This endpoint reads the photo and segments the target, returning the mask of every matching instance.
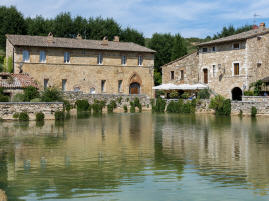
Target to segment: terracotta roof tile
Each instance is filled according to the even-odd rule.
[[[29,86],[33,86],[37,88],[38,88],[38,86],[34,79],[27,74],[25,73],[19,74],[1,73],[0,72],[0,77],[7,76],[7,79],[0,79],[0,87],[7,88],[15,88],[13,89],[25,88]]]

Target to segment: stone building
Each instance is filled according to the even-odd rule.
[[[248,90],[251,83],[267,78],[269,75],[269,67],[268,69],[269,61],[269,29],[265,29],[265,24],[261,23],[259,27],[255,26],[252,30],[226,37],[199,44],[197,57],[193,56],[197,54],[186,56],[179,59],[162,67],[163,73],[163,83],[193,83],[197,82],[206,84],[212,91],[225,97],[235,100],[242,100],[242,95],[244,90]],[[184,77],[184,82],[178,78],[181,72],[185,72]],[[185,71],[181,71],[184,67]]]
[[[47,36],[10,35],[6,35],[6,56],[13,58],[15,73],[27,73],[35,79],[38,83],[39,88],[42,89],[52,86],[62,89],[64,91],[81,91],[85,93],[97,94],[144,94],[150,97],[154,96],[152,89],[154,82],[153,83],[154,62],[154,51],[145,47],[129,42],[120,42],[119,37],[115,37],[113,41],[108,41],[106,37],[102,40],[83,40],[79,34],[75,39],[53,37],[51,33]]]

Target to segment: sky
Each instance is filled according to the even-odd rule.
[[[209,35],[211,36],[216,33],[221,31],[224,26],[234,25],[235,27],[242,26],[246,24],[253,24],[254,20],[254,14],[258,15],[256,18],[256,25],[263,21],[269,26],[269,0],[192,0],[185,1],[183,0],[1,0],[0,5],[8,6],[13,5],[27,17],[35,17],[37,14],[47,18],[52,18],[62,12],[70,12],[73,17],[80,15],[87,18],[100,16],[106,18],[113,18],[124,28],[128,26],[144,33],[144,37],[150,37],[155,33],[169,33],[173,34],[178,33],[185,37],[198,37],[203,38]]]

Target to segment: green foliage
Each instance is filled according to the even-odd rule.
[[[31,102],[41,102],[41,98],[35,98],[30,101]]]
[[[137,96],[134,100],[134,102],[133,102],[135,107],[139,107],[140,103],[139,98]]]
[[[166,105],[166,101],[163,99],[159,97],[160,98],[158,98],[154,101],[150,102],[152,103],[152,112],[163,113],[164,113]]]
[[[253,106],[251,108],[251,117],[256,117],[257,112],[257,108]]]
[[[163,84],[162,83],[162,75],[160,71],[159,73],[155,67],[154,72],[154,82],[155,86]]]
[[[261,80],[257,80],[259,81],[250,84],[250,88],[254,88],[254,96],[260,96],[261,94],[263,83]]]
[[[12,99],[13,102],[23,102],[24,100],[24,94],[19,94],[21,93],[14,95]]]
[[[27,112],[23,112],[19,113],[19,118],[18,116],[19,120],[20,121],[29,121],[29,114],[28,116]]]
[[[162,95],[165,95],[165,92],[161,90],[156,90],[155,93],[155,97],[158,98]]]
[[[114,100],[113,100],[109,103],[112,105],[113,109],[116,109],[117,107],[116,101]]]
[[[142,111],[142,106],[139,102],[139,105],[137,106],[139,110],[140,114]]]
[[[175,101],[170,101],[168,105],[167,104],[166,112],[171,113],[179,113],[180,111],[180,103]]]
[[[104,101],[94,100],[94,103],[92,105],[93,113],[96,114],[102,114],[102,111],[105,106],[105,102]]]
[[[18,114],[17,112],[13,114],[13,118],[16,119],[20,118],[19,117],[19,112]]]
[[[54,87],[49,88],[45,89],[46,90],[42,93],[41,100],[45,102],[52,102],[61,101],[59,102],[63,101],[63,100],[62,96],[61,91]]]
[[[55,119],[56,121],[60,121],[64,120],[65,116],[64,112],[63,111],[59,111],[59,110],[55,112]]]
[[[176,90],[172,90],[169,95],[170,97],[170,98],[174,99],[178,97],[178,92]]]
[[[0,94],[0,102],[9,102],[9,96],[6,96],[2,94]]]
[[[83,100],[77,100],[75,103],[77,110],[78,111],[88,111],[90,106],[91,105],[87,102],[89,101],[85,99]]]
[[[130,102],[131,108],[130,106],[130,111],[131,113],[135,113],[135,106],[133,102]]]
[[[11,57],[6,58],[5,56],[3,64],[3,70],[4,72],[13,73],[13,61],[12,57]]]
[[[251,25],[245,25],[241,27],[235,28],[233,28],[235,27],[231,25],[228,27],[224,26],[221,32],[214,35],[212,39],[214,40],[217,39],[224,37],[225,37],[236,34],[247,31],[251,30],[254,27]]]
[[[244,91],[244,96],[254,96],[254,92],[250,90],[246,90],[248,91]]]
[[[118,97],[117,100],[118,104],[121,104],[122,101],[122,97]]]
[[[113,113],[113,109],[114,109],[113,105],[111,103],[107,105],[107,112],[109,113]]]
[[[196,105],[196,101],[195,99],[191,101],[188,101],[184,103],[185,102],[181,99],[177,100],[179,101],[170,101],[168,105],[167,106],[166,112],[171,113],[194,113],[195,111]]]
[[[72,106],[71,105],[69,101],[67,100],[63,100],[64,104],[64,111],[65,109],[68,113],[70,111]],[[90,105],[89,106],[90,108]],[[88,107],[88,109],[89,109],[89,108]]]
[[[28,87],[24,89],[24,101],[30,102],[32,99],[39,98],[40,96],[39,92],[36,88],[32,86],[28,86]]]
[[[127,105],[124,105],[124,112],[127,113],[128,112],[128,108]]]
[[[121,41],[128,42],[133,42],[143,46],[145,45],[145,39],[143,35],[143,33],[141,33],[134,29],[128,27],[125,29],[121,30],[120,37]]]
[[[174,37],[174,41],[172,49],[171,58],[171,60],[176,60],[176,59],[181,57],[187,54],[187,48],[185,40],[180,34],[176,34]]]
[[[40,112],[39,112],[37,113],[36,114],[36,121],[44,121],[45,116],[44,113]]]
[[[199,91],[197,95],[198,98],[201,99],[209,99],[210,98],[210,94],[208,89],[203,89]]]
[[[188,99],[189,98],[189,94],[186,92],[184,92],[181,96],[182,99]]]
[[[210,105],[209,108],[214,109],[216,113],[216,115],[222,115],[229,116],[231,113],[231,103],[230,99],[226,99],[223,97],[219,95],[211,99]]]

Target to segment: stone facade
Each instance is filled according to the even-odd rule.
[[[197,52],[190,54],[171,62],[163,66],[162,67],[162,81],[163,83],[184,84],[193,84],[198,83],[199,78],[198,77],[198,70],[197,65],[198,67],[199,56]],[[172,76],[172,72],[175,72],[173,73],[173,78]]]
[[[63,103],[58,103],[56,102],[52,103],[46,103],[42,102],[34,103],[24,102],[20,103],[10,102],[3,103],[5,102],[0,102],[0,117],[3,119],[8,120],[12,120],[13,118],[13,114],[23,112],[27,112],[29,116],[30,120],[35,120],[35,117],[36,113],[41,112],[43,112],[45,116],[45,119],[55,119],[54,115],[55,111],[61,110],[62,112],[63,108]]]
[[[144,94],[150,97],[154,96],[152,88],[154,85],[153,79],[154,67],[154,51],[146,52],[126,51],[103,49],[98,50],[90,49],[51,47],[43,47],[12,45],[7,38],[7,47],[6,52],[7,56],[12,56],[14,53],[14,72],[17,73],[22,72],[27,73],[37,81],[40,89],[43,89],[46,81],[48,87],[53,86],[68,91],[78,90],[87,93],[120,94],[130,94],[130,87],[132,83],[138,83],[140,87],[138,94]],[[30,56],[28,62],[23,62],[23,51],[28,50]],[[44,51],[46,56],[45,62],[40,62],[40,51]],[[70,62],[66,63],[64,61],[64,55],[66,51],[70,54]],[[102,64],[98,64],[98,55],[102,54]],[[138,57],[142,56],[142,65],[138,65]],[[126,56],[126,64],[122,64],[122,56]],[[69,39],[73,42],[75,39]]]

